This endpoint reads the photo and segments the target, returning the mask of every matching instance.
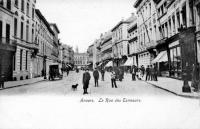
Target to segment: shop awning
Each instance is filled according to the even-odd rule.
[[[133,66],[133,58],[130,57],[129,56],[127,60],[124,64],[124,66]]]
[[[152,61],[152,63],[163,62],[167,62],[168,61],[167,52],[168,51],[164,51],[160,52],[156,58]]]
[[[111,61],[110,61],[104,66],[107,67],[112,67],[113,66],[113,62]]]

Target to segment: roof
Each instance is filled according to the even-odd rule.
[[[51,34],[55,35],[53,31],[50,26],[50,25],[43,15],[42,14],[39,9],[35,9],[36,14],[44,23]]]
[[[112,32],[122,24],[127,24],[131,23],[134,19],[136,17],[131,16],[125,20],[122,19],[115,27],[111,30]]]
[[[143,0],[138,0],[134,3],[134,7],[137,8],[142,1]]]
[[[50,23],[51,26],[54,26],[57,32],[60,33],[60,29],[59,31],[58,27],[56,23]]]

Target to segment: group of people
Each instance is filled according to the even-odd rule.
[[[137,77],[138,80],[141,80],[144,76],[146,72],[146,79],[144,80],[149,81],[157,81],[158,72],[157,67],[156,65],[148,65],[146,69],[145,68],[143,65],[139,68],[137,66],[133,66],[132,70],[131,71],[132,76],[132,80],[135,81]]]
[[[83,77],[82,81],[83,85],[83,90],[84,90],[83,94],[88,94],[88,91],[87,90],[89,86],[89,82],[91,78],[91,76],[89,72],[89,69],[85,69],[85,72],[83,73]],[[102,77],[102,81],[104,81],[105,70],[103,69],[102,69],[98,71],[96,67],[94,71],[93,70],[93,75],[94,79],[95,87],[98,87],[99,86],[99,82],[98,82],[99,80],[99,75],[100,77],[99,72],[100,71]],[[112,71],[111,74],[111,78],[112,88],[115,88],[113,87],[117,88],[116,81],[116,75],[114,71]]]

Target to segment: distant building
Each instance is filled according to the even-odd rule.
[[[74,52],[72,47],[68,45],[64,44],[62,45],[63,53],[63,64],[66,65],[68,64],[73,65],[74,63]]]
[[[93,55],[94,44],[93,44],[89,46],[87,50],[87,53],[89,57],[88,58],[88,64],[87,64],[90,69],[94,68],[93,67],[93,59],[94,53]]]
[[[88,63],[89,57],[87,53],[74,53],[74,63],[75,67],[79,67],[78,68],[82,67],[86,67]]]

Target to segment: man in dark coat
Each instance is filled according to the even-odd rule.
[[[94,72],[93,70],[93,75],[95,83],[95,87],[98,87],[98,85],[99,73],[97,69],[95,68]]]
[[[4,89],[4,83],[5,79],[4,81],[4,75],[2,73],[0,76],[0,88]]]
[[[150,79],[150,71],[149,64],[146,69],[146,81],[149,81]]]
[[[102,77],[102,81],[104,81],[104,77],[105,71],[102,67],[101,73]]]
[[[83,81],[82,79],[83,87],[84,91],[83,94],[88,94],[87,90],[89,86],[89,82],[91,77],[89,71],[88,73],[88,69],[87,68],[83,74]]]
[[[154,78],[153,76],[154,81],[159,81],[157,79],[158,73],[158,69],[156,64],[154,64]]]

